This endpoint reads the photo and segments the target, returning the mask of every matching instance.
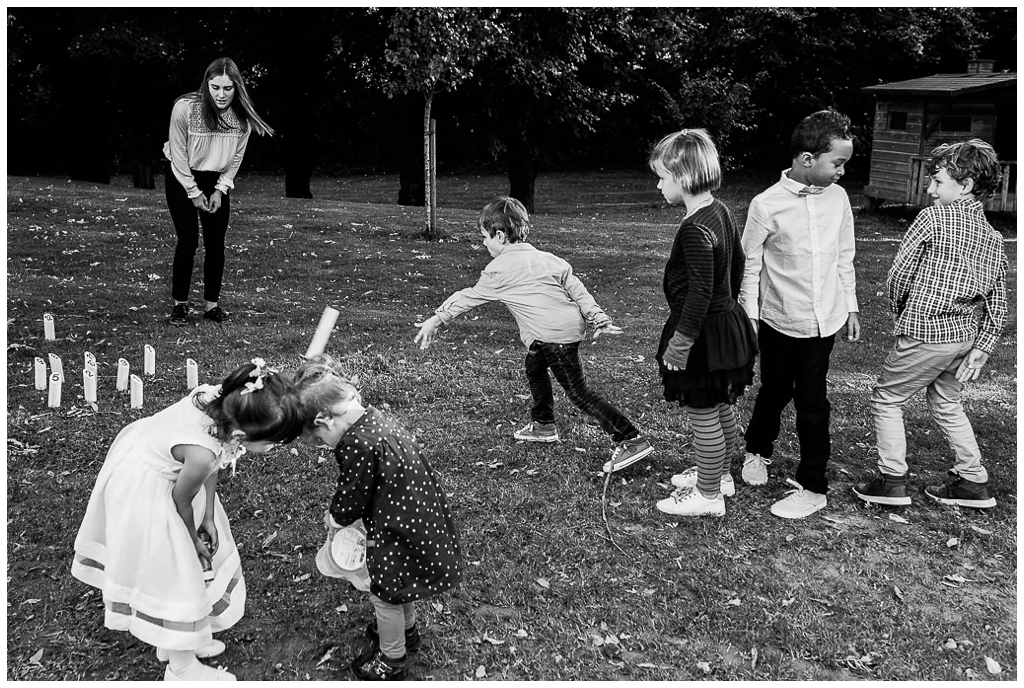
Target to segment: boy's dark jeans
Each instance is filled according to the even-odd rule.
[[[548,372],[549,368],[573,404],[596,419],[604,431],[610,435],[613,442],[620,442],[637,437],[640,433],[627,418],[588,385],[578,352],[579,342],[564,344],[554,344],[535,341],[531,346],[525,360],[525,370],[534,402],[530,417],[534,422],[549,424],[554,422],[554,407],[553,390]]]
[[[774,443],[780,434],[781,414],[792,399],[796,413],[796,428],[800,449],[800,462],[795,479],[804,489],[826,495],[828,488],[826,469],[830,454],[830,403],[827,398],[827,377],[830,356],[836,337],[796,338],[780,333],[761,320],[758,327],[761,384],[745,436],[746,451],[767,458],[772,456]]]
[[[230,213],[230,194],[223,194],[221,209],[212,214],[197,209],[181,185],[174,176],[169,163],[166,167],[165,192],[167,203],[177,236],[172,273],[172,298],[178,301],[187,301],[189,296],[194,259],[199,243],[199,229],[201,224],[204,249],[204,300],[218,302],[221,290],[225,260],[225,240]],[[216,190],[215,185],[219,178],[219,172],[192,171],[197,186],[208,197]]]

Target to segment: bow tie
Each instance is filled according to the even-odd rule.
[[[812,186],[806,186],[798,192],[798,195],[817,195],[823,193],[826,187]]]

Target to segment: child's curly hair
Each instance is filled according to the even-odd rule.
[[[359,389],[359,381],[357,376],[348,376],[339,362],[327,354],[319,354],[303,362],[296,371],[294,376],[302,409],[303,422],[306,430],[312,430],[318,414],[330,409],[337,403],[350,400],[362,401]]]
[[[852,140],[849,117],[831,108],[812,113],[802,119],[792,133],[790,145],[790,152],[794,158],[805,152],[810,153],[815,158],[831,149],[833,139]]]
[[[481,212],[478,221],[479,227],[487,232],[493,238],[498,230],[505,233],[508,243],[512,244],[527,240],[531,227],[528,212],[520,201],[508,196],[499,196],[485,206]]]
[[[969,178],[974,180],[973,194],[981,201],[993,195],[1000,185],[1002,175],[997,153],[991,145],[977,137],[967,140],[939,145],[931,151],[928,166],[929,173],[934,175],[941,169],[945,169],[950,178],[962,184]]]
[[[259,365],[255,361],[238,367],[223,380],[219,395],[211,399],[204,399],[202,395],[194,396],[193,403],[215,422],[210,432],[222,442],[230,441],[233,431],[238,430],[244,431],[246,441],[256,442],[265,441],[277,443],[287,443],[297,438],[303,430],[303,419],[298,391],[295,385],[287,376]]]

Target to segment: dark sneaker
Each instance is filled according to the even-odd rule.
[[[399,681],[407,678],[408,672],[404,655],[400,660],[392,660],[386,657],[378,650],[371,655],[369,659],[365,659],[365,656],[358,657],[351,665],[352,672],[359,680]]]
[[[557,442],[559,439],[557,428],[554,423],[542,423],[532,422],[519,430],[515,431],[513,435],[516,440],[531,442],[542,442],[546,443]]]
[[[966,480],[960,476],[956,479],[942,486],[927,486],[924,491],[928,496],[940,503],[975,508],[991,508],[995,506],[996,502],[987,483],[977,483]]]
[[[216,306],[211,309],[205,311],[203,319],[218,323],[223,323],[229,319],[229,314],[218,306]]]
[[[647,438],[637,437],[623,442],[613,448],[611,459],[604,464],[603,470],[606,474],[619,471],[646,457],[655,450]]]
[[[866,502],[884,505],[897,506],[906,506],[911,504],[911,499],[908,493],[905,476],[898,479],[885,475],[880,475],[870,482],[856,485],[852,488],[857,497]]]
[[[405,629],[405,647],[406,653],[416,653],[420,647],[421,639],[417,626],[414,624],[411,629]],[[376,622],[369,623],[365,630],[365,635],[373,644],[375,648],[379,646],[379,636]]]
[[[187,324],[189,309],[187,304],[175,304],[169,317],[169,324],[179,326]]]

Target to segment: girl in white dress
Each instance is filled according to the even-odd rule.
[[[163,680],[236,680],[231,673],[201,664],[197,658],[220,655],[225,645],[211,634],[232,627],[243,615],[246,591],[238,552],[216,490],[219,469],[234,465],[245,451],[262,453],[298,437],[303,426],[298,397],[292,380],[267,367],[259,358],[232,371],[219,386],[201,385],[182,400],[152,416],[132,422],[116,436],[100,471],[75,543],[72,576],[102,591],[107,628],[124,631],[157,648],[158,658],[169,662]]]

